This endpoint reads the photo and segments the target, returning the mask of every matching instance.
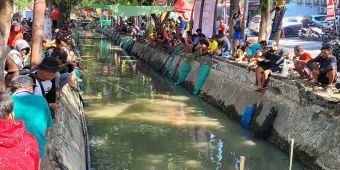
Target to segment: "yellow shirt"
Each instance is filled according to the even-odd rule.
[[[208,52],[212,52],[216,50],[218,46],[218,42],[215,40],[214,40],[209,43]]]

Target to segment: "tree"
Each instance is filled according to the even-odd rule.
[[[45,12],[44,27],[44,37],[49,38],[47,39],[52,39],[52,19],[51,15],[52,11],[52,2],[53,4],[52,0],[46,0],[46,8]]]
[[[234,26],[233,17],[236,12],[236,15],[239,11],[239,4],[240,0],[230,0],[230,10],[229,17],[230,15],[229,22],[229,37],[233,37],[234,31]],[[235,43],[234,39],[232,42],[233,42],[232,45],[233,48],[231,49],[234,49]],[[234,53],[234,50],[233,51]]]
[[[278,27],[276,31],[273,39],[279,44],[279,40],[281,36],[282,28],[282,19],[280,15],[282,15],[282,18],[284,14],[286,9],[286,5],[287,1],[285,0],[278,0],[278,2],[276,6],[275,7],[275,13],[274,22],[279,22],[278,25]]]
[[[267,40],[268,40],[270,35],[271,29],[271,22],[272,24],[271,14],[272,0],[261,0],[260,3],[261,3],[260,7],[261,15],[261,20],[259,32],[258,37],[258,41]]]
[[[32,0],[14,0],[14,4],[20,9],[26,8],[28,6],[32,3]]]
[[[33,15],[34,21],[33,19],[32,34],[32,44],[31,63],[31,68],[35,67],[36,65],[40,64],[41,60],[42,40],[42,39],[44,32],[44,20],[46,4],[45,0],[34,0],[34,11]]]
[[[4,72],[5,62],[7,54],[7,42],[9,34],[11,22],[11,16],[13,9],[13,0],[1,0],[0,3],[0,14],[1,18],[0,23],[0,67],[0,92],[4,92],[6,90],[5,83]]]

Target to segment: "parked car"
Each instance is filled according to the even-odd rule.
[[[321,25],[322,23],[322,22],[326,21],[326,15],[308,15],[310,16],[306,16],[306,20],[307,19],[310,21],[308,22],[313,22],[317,24],[317,25]]]
[[[287,38],[300,35],[299,34],[299,31],[302,27],[302,22],[304,18],[302,17],[286,17],[288,18],[283,18],[282,24],[282,28],[284,32],[285,37]]]
[[[259,32],[260,25],[261,19],[261,15],[255,15],[251,21],[250,20],[249,25],[248,27],[250,31],[256,34],[260,33]]]
[[[282,28],[285,34],[285,37],[288,38],[294,36],[298,36],[299,32],[299,31],[302,27],[302,23],[303,17],[285,17],[287,18],[283,18],[282,24]],[[250,21],[248,29],[255,34],[258,34],[259,32],[260,24],[261,20],[261,16],[259,15],[257,15]]]

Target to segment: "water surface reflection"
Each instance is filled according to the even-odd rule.
[[[239,124],[231,120],[218,110],[194,96],[181,87],[175,86],[173,82],[158,75],[141,62],[132,62],[120,57],[125,54],[104,40],[82,40],[81,53],[84,57],[85,74],[83,84],[85,99],[91,104],[86,109],[90,136],[92,167],[97,170],[127,169],[134,170],[212,170],[232,170],[237,169],[238,156],[242,155],[246,156],[246,167],[250,170],[282,170],[288,168],[288,155],[267,142],[257,140],[253,138],[251,133],[240,128]],[[304,167],[298,163],[294,163],[294,170],[300,170]]]

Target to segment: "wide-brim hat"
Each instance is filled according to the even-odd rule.
[[[45,70],[49,72],[58,72],[59,67],[57,59],[53,57],[47,57],[38,65],[38,69],[43,70]]]

